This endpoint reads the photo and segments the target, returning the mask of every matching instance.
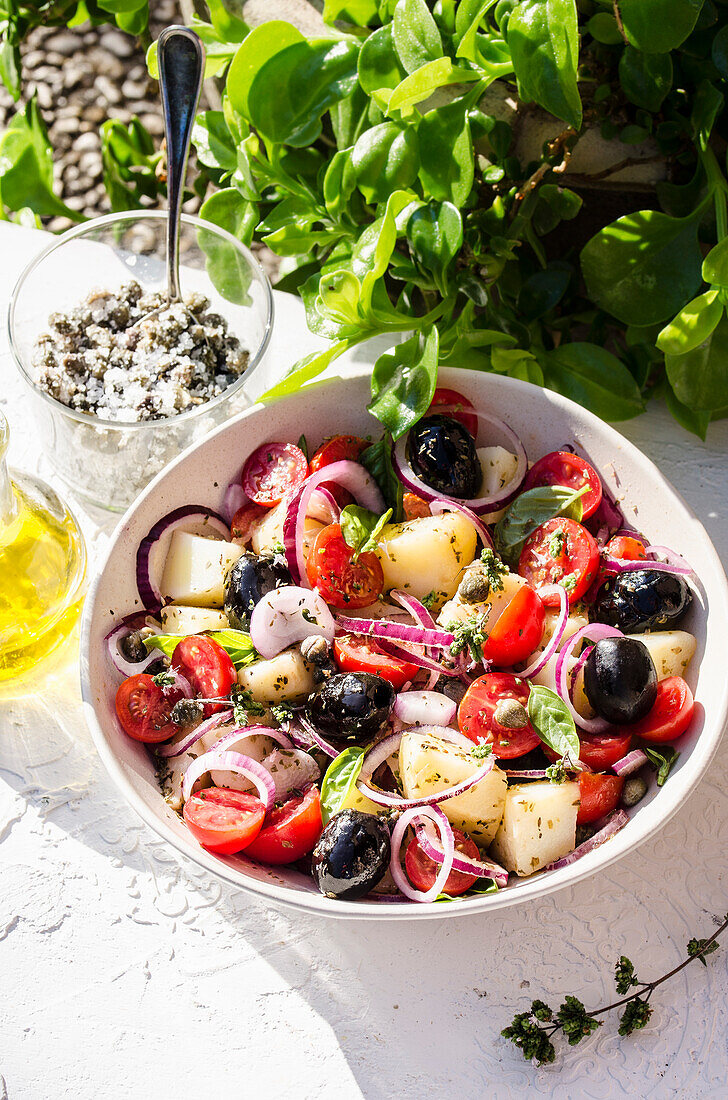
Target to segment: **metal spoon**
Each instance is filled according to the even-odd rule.
[[[163,29],[158,38],[158,69],[164,117],[167,157],[168,208],[166,257],[167,275],[167,295],[169,303],[181,300],[179,280],[179,233],[184,184],[192,127],[196,112],[204,74],[205,52],[200,38],[189,28],[177,24]]]

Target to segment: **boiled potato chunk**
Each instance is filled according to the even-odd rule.
[[[514,477],[518,463],[518,457],[501,446],[479,447],[477,453],[480,462],[482,473],[482,482],[479,495],[484,497],[492,495],[510,482]],[[505,512],[504,508],[483,515],[485,523],[496,523]]]
[[[242,547],[234,543],[201,537],[178,529],[172,535],[161,581],[161,591],[164,598],[171,602],[200,607],[218,608],[223,606],[225,580],[230,570],[242,553]]]
[[[589,625],[588,614],[582,605],[577,604],[570,610],[558,648],[560,650],[577,631]],[[544,621],[544,627],[541,641],[533,654],[543,652],[553,636],[554,630],[561,614],[558,609],[546,609]]]
[[[261,519],[253,531],[251,542],[252,549],[257,555],[272,554],[283,545],[283,531],[285,518],[288,506],[288,501],[284,499]],[[303,542],[304,556],[307,556],[309,546],[324,524],[311,517],[307,517],[304,526],[304,538]]]
[[[582,667],[576,677],[573,690],[573,704],[578,713],[585,718],[594,718],[594,712],[587,699],[584,689],[584,668]],[[538,673],[531,677],[531,682],[547,687],[558,694],[556,683],[556,667],[558,659],[558,654],[554,654]],[[571,655],[567,660],[567,675],[570,679],[572,669],[578,659]]]
[[[476,530],[467,518],[456,512],[435,515],[384,526],[376,552],[382,565],[385,591],[398,588],[420,599],[433,594],[433,606],[438,606],[454,595],[464,568],[473,561],[477,543]]]
[[[222,630],[229,627],[229,622],[224,612],[213,609],[169,604],[162,609],[161,614],[162,627],[165,633],[179,634],[186,636],[205,632]]]
[[[675,630],[628,635],[644,643],[649,651],[656,669],[658,680],[673,676],[685,676],[686,669],[695,653],[697,643],[695,637],[686,631]]]
[[[306,663],[297,647],[293,647],[268,660],[262,659],[238,671],[238,682],[245,690],[249,691],[255,700],[262,703],[277,703],[281,701],[296,701],[306,698],[314,689],[315,685],[311,667]]]
[[[575,846],[576,819],[579,805],[579,783],[570,781],[559,784],[548,781],[538,781],[511,786],[507,791],[502,823],[489,850],[489,855],[509,870],[521,877],[531,874],[572,851]]]
[[[486,615],[486,629],[490,632],[505,608],[510,603],[517,593],[527,582],[516,573],[509,573],[502,577],[503,587],[499,590],[491,590],[489,594],[485,600],[474,603],[463,600],[457,595],[443,607],[438,617],[438,621],[441,625],[446,626],[454,622],[467,620],[480,615]],[[477,565],[472,568],[477,570]]]
[[[399,770],[404,793],[407,798],[420,797],[442,791],[470,777],[482,766],[482,762],[457,745],[444,739],[412,729],[403,733],[399,753]],[[468,835],[482,848],[487,847],[497,832],[502,817],[507,787],[506,776],[495,766],[488,775],[464,793],[443,801],[439,805],[453,826]]]

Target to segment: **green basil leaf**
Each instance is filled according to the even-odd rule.
[[[574,489],[557,485],[549,485],[530,489],[520,494],[507,508],[504,514],[496,524],[493,533],[496,550],[509,567],[516,568],[523,545],[531,533],[544,523],[560,514],[579,521],[582,515],[581,498],[586,491],[585,487]]]
[[[418,127],[420,158],[419,178],[425,190],[435,200],[451,202],[458,207],[464,206],[473,186],[474,172],[473,144],[468,113],[465,107],[456,100],[452,103],[429,111],[422,118]]]
[[[543,742],[562,757],[568,756],[572,763],[579,759],[580,744],[574,720],[565,703],[557,693],[546,687],[532,683],[528,700],[528,712],[531,723]]]
[[[417,333],[378,358],[373,369],[371,384],[372,399],[367,408],[388,429],[395,440],[417,422],[431,404],[436,386],[438,357],[439,335],[436,327],[430,326]]]
[[[383,438],[375,442],[361,454],[358,461],[365,467],[374,478],[378,485],[387,504],[391,508],[394,522],[400,522],[403,516],[402,506],[403,486],[393,467],[391,453],[391,440],[386,434]]]
[[[167,657],[171,659],[175,648],[179,643],[183,635],[161,634],[157,634],[143,639],[148,649],[157,648]]]
[[[21,91],[21,63],[19,46],[12,43],[5,38],[0,45],[0,78],[15,102],[19,99]]]
[[[395,49],[392,26],[388,24],[377,30],[366,39],[361,49],[358,62],[358,76],[361,87],[382,109],[386,109],[391,93],[400,83],[406,74]]]
[[[578,23],[576,0],[522,0],[511,13],[506,35],[517,79],[520,98],[526,102],[535,101],[546,110],[576,129],[580,128],[582,120],[582,108],[577,81],[577,71],[579,52]]]
[[[600,231],[585,245],[581,253],[581,265],[588,292],[594,303],[627,324],[645,325],[666,320],[675,314],[695,293],[701,282],[700,272],[702,259],[697,237],[699,219],[695,216],[688,218],[673,218],[654,210],[645,210],[623,216]]]
[[[717,326],[723,314],[723,306],[718,297],[718,289],[714,288],[689,302],[677,316],[666,326],[662,329],[657,338],[656,345],[663,353],[676,356],[692,351],[705,341]]]
[[[416,130],[411,127],[404,129],[392,122],[384,122],[369,129],[359,138],[351,151],[351,161],[358,187],[368,203],[386,202],[393,190],[408,188],[416,179],[419,166],[419,154]]]
[[[392,517],[393,509],[389,508],[383,515],[379,516],[365,508],[355,505],[348,505],[342,511],[340,521],[344,540],[355,552],[353,561],[362,553],[373,550],[378,544],[379,538],[383,529]]]
[[[259,655],[254,647],[249,634],[240,630],[230,629],[220,631],[210,632],[208,636],[215,641],[227,652],[237,669],[247,666],[258,659]]]
[[[644,53],[628,45],[623,52],[619,65],[619,77],[622,88],[627,98],[634,104],[651,112],[657,112],[671,88],[673,80],[673,66],[670,54]]]
[[[412,73],[430,61],[443,56],[442,42],[439,31],[432,15],[424,0],[399,0],[394,12],[393,27],[393,39],[398,56],[407,73]]]
[[[322,819],[324,826],[340,811],[345,801],[354,788],[361,771],[364,758],[367,750],[353,746],[346,749],[331,762],[322,781],[320,797]]]
[[[724,315],[705,340],[691,351],[679,356],[666,355],[665,363],[668,380],[678,400],[691,409],[712,411],[721,409],[728,404],[728,371],[725,366],[728,361],[728,320]]]
[[[441,893],[434,899],[436,903],[446,903],[458,901],[462,901],[463,897],[491,894],[498,892],[498,886],[494,880],[484,878],[477,881],[475,885],[467,890],[464,895],[451,896],[445,893]]]
[[[547,386],[587,408],[602,418],[608,420],[628,420],[644,411],[644,402],[634,378],[626,366],[606,349],[594,344],[578,342],[564,344],[541,355],[540,360]]]
[[[703,4],[703,0],[619,0],[619,8],[624,28],[630,44],[645,52],[658,53],[666,53],[682,44],[693,30]]]
[[[650,762],[655,768],[657,772],[657,785],[660,786],[664,785],[665,781],[680,755],[673,747],[668,747],[663,750],[660,750],[645,746],[644,751]]]
[[[724,238],[709,251],[702,264],[702,278],[707,283],[724,288],[728,288],[728,238]]]

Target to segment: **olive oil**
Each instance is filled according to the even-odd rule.
[[[54,650],[74,630],[82,602],[86,559],[83,538],[73,515],[53,491],[35,478],[14,471],[11,479],[5,466],[4,453],[7,448],[7,427],[0,413],[0,681],[21,675],[33,668]]]

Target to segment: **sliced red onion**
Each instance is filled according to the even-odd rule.
[[[115,669],[125,677],[129,677],[143,672],[152,664],[159,660],[162,655],[156,650],[151,650],[140,662],[132,662],[123,657],[118,644],[123,637],[147,625],[145,612],[126,617],[107,634],[105,641],[109,658]],[[154,633],[161,633],[160,628],[155,625],[150,627]]]
[[[693,569],[680,557],[680,561],[685,564],[674,564],[649,558],[633,560],[621,559],[603,553],[601,561],[603,568],[608,571],[618,574],[637,571],[649,570],[687,576],[693,574]]]
[[[332,482],[348,490],[361,506],[379,514],[384,511],[384,499],[374,479],[361,464],[348,460],[341,460],[323,467],[310,475],[294,495],[288,506],[284,523],[283,537],[286,560],[294,582],[308,586],[303,549],[303,538],[306,519],[312,494],[324,483]]]
[[[239,742],[252,736],[265,736],[270,738],[283,748],[289,749],[293,747],[290,738],[282,730],[262,725],[251,725],[238,727],[224,735],[212,746],[211,750],[219,751],[229,749]]]
[[[618,832],[629,822],[629,817],[624,811],[620,810],[614,813],[600,830],[570,853],[546,866],[544,870],[552,870],[567,866],[575,862],[599,846]]]
[[[403,608],[408,611],[415,621],[424,628],[436,630],[437,625],[433,617],[427,608],[418,599],[403,591],[393,589],[390,593],[390,598],[395,600]]]
[[[520,770],[504,769],[505,776],[510,779],[541,780],[548,778],[546,769],[534,769]]]
[[[230,771],[244,776],[255,786],[264,805],[266,813],[271,809],[275,801],[275,784],[269,772],[258,762],[249,757],[236,752],[212,750],[203,754],[191,763],[184,774],[182,793],[185,802],[189,799],[195,782],[210,771]]]
[[[312,492],[306,515],[327,525],[339,522],[341,511],[332,493],[326,488],[321,486]]]
[[[392,832],[391,845],[390,872],[395,883],[400,890],[408,899],[422,903],[434,902],[442,891],[451,871],[455,850],[454,837],[451,825],[443,812],[436,807],[423,806],[415,809],[406,810],[398,820]],[[416,890],[410,883],[402,867],[401,860],[401,848],[408,827],[417,819],[428,819],[434,823],[440,834],[443,852],[442,865],[431,888],[427,891]]]
[[[613,770],[617,775],[624,776],[630,775],[648,763],[648,758],[644,752],[638,748],[628,753],[613,764]]]
[[[552,636],[542,653],[537,657],[522,671],[518,673],[520,678],[526,679],[535,675],[542,670],[551,658],[557,651],[565,630],[569,614],[568,596],[563,586],[554,584],[542,587],[536,591],[540,598],[545,598],[552,595],[557,595],[560,601],[559,616]]]
[[[456,797],[473,787],[488,775],[495,765],[495,758],[491,753],[471,777],[439,792],[417,798],[408,798],[382,791],[361,780],[361,775],[357,783],[357,789],[372,801],[380,805],[404,809],[436,805],[448,799]]]
[[[317,747],[326,755],[333,759],[339,755],[339,751],[326,740],[315,728],[301,712],[297,717],[305,732],[316,747]],[[292,724],[289,727],[289,732],[297,747],[305,747],[297,743],[293,737]]]
[[[513,477],[509,483],[498,491],[487,496],[473,499],[452,501],[451,503],[464,505],[477,514],[485,514],[496,510],[508,504],[517,494],[521,487],[527,472],[527,457],[522,442],[516,434],[504,421],[474,409],[479,420],[493,426],[505,436],[517,457],[517,466]],[[452,498],[444,498],[417,477],[407,459],[406,452],[408,432],[398,440],[393,449],[392,457],[394,468],[401,482],[410,490],[416,493],[428,502],[436,500],[452,500]],[[452,411],[457,411],[456,407],[438,407],[438,413]]]
[[[156,747],[156,754],[161,757],[172,759],[182,755],[186,752],[198,741],[208,733],[231,720],[233,716],[233,710],[227,710],[216,714],[201,723],[192,730],[181,740],[174,743],[169,743]]]
[[[467,857],[455,848],[452,863],[452,870],[467,874],[473,875],[474,881],[481,877],[493,879],[500,888],[507,885],[509,874],[503,867],[489,860],[477,860]],[[417,840],[425,854],[438,863],[442,864],[444,859],[444,852],[433,839],[425,825],[417,824],[416,829]]]
[[[173,678],[174,682],[162,689],[164,693],[175,690],[180,691],[186,699],[192,699],[194,696],[194,691],[190,683],[183,674],[171,666],[168,672]]]
[[[359,775],[360,781],[368,781],[374,773],[399,747],[402,736],[401,730],[384,738],[373,746],[363,760]]]
[[[595,642],[605,638],[614,637],[623,637],[622,632],[615,628],[602,623],[592,623],[578,630],[565,644],[559,653],[555,671],[555,679],[557,691],[569,710],[577,726],[586,732],[595,733],[603,733],[611,726],[602,718],[587,719],[581,716],[575,708],[570,697],[568,678],[568,659],[576,647],[584,640]]]
[[[455,639],[452,632],[409,625],[383,619],[358,619],[340,615],[336,618],[338,627],[347,632],[389,640],[444,649],[449,648]]]
[[[318,764],[308,752],[295,748],[274,749],[263,761],[263,766],[270,774],[274,782],[276,801],[286,800],[294,791],[304,790],[318,782],[321,774]]]
[[[169,545],[173,532],[178,528],[204,537],[212,531],[229,542],[230,532],[222,516],[203,506],[186,505],[174,510],[155,523],[147,535],[142,540],[137,551],[136,564],[136,574],[137,586],[142,603],[149,610],[160,608],[162,596],[159,586]]]
[[[446,696],[438,692],[413,690],[415,691],[400,692],[395,700],[394,713],[404,723],[411,726],[420,725],[448,726],[455,716],[457,711],[457,704]]]
[[[330,644],[334,638],[336,627],[330,610],[318,591],[291,585],[271,590],[255,606],[251,615],[249,633],[254,646],[263,658],[272,658],[293,644],[313,635],[323,636]]]
[[[229,484],[224,495],[222,505],[222,513],[229,526],[235,514],[238,510],[248,503],[250,499],[243,489],[239,477]]]
[[[444,498],[439,498],[430,502],[430,510],[433,515],[449,511],[457,512],[465,516],[474,527],[484,547],[493,550],[495,549],[492,538],[486,526],[476,513],[470,508],[458,501]]]
[[[378,647],[385,653],[396,658],[416,665],[425,670],[429,670],[434,681],[429,684],[432,688],[441,675],[452,678],[460,675],[459,668],[441,664],[436,659],[426,656],[423,650],[414,650],[407,646],[391,643],[380,638],[377,642]]]

